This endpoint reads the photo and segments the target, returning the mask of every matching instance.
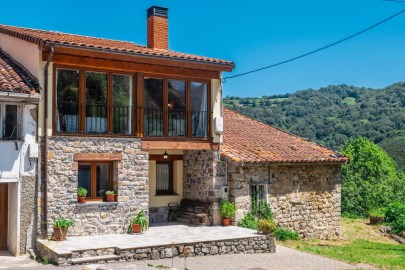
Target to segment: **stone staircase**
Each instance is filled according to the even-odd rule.
[[[188,212],[178,212],[175,218],[176,221],[185,224],[190,225],[203,226],[210,225],[210,223],[206,214],[199,214]]]
[[[112,247],[110,248],[94,249],[80,250],[76,250],[72,251],[71,264],[74,265],[81,264],[98,263],[113,262],[121,260],[121,256],[116,254],[116,248]]]

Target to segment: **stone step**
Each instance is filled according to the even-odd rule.
[[[72,251],[72,257],[73,259],[80,258],[94,257],[98,256],[111,255],[115,255],[115,247],[111,247],[107,248],[91,249],[76,250]]]
[[[176,216],[176,221],[181,223],[188,224],[194,224],[194,223],[193,219],[192,219],[185,217],[178,216],[177,218]]]
[[[74,258],[72,259],[72,263],[73,265],[91,263],[102,262],[106,262],[117,261],[121,259],[121,256],[117,255],[99,255],[101,256],[86,257],[78,258]]]

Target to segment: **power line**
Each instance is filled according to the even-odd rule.
[[[290,62],[294,61],[296,60],[313,54],[331,47],[348,40],[357,36],[382,24],[390,20],[404,12],[405,12],[405,8],[399,12],[375,24],[347,37],[327,45],[309,52],[277,63],[267,66],[249,71],[231,76],[225,77],[222,80],[223,83],[225,83],[227,79],[230,79],[246,75],[257,72],[274,67]],[[395,0],[390,0],[393,1]]]

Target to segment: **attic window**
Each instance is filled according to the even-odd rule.
[[[18,113],[18,105],[16,104],[4,103],[0,103],[0,133],[1,137],[0,138],[3,140],[16,140],[19,138]]]

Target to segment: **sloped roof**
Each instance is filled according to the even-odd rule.
[[[330,162],[343,163],[349,160],[347,157],[341,154],[312,142],[274,127],[268,125],[253,119],[226,108],[224,108],[224,122],[223,143],[221,149],[221,156],[236,162],[249,163],[309,163]]]
[[[3,25],[0,24],[0,33],[6,34],[32,43],[39,44],[42,42],[66,45],[81,48],[103,49],[104,52],[123,52],[138,55],[161,57],[179,60],[187,60],[204,63],[224,65],[233,67],[234,63],[230,61],[207,57],[177,52],[168,50],[169,51],[164,50],[154,49],[139,45],[132,42],[92,37],[65,33],[53,31],[49,31],[27,28]]]
[[[32,75],[20,64],[9,56],[0,48],[0,91],[3,91],[17,93],[32,94],[39,93],[40,87],[37,79]]]

